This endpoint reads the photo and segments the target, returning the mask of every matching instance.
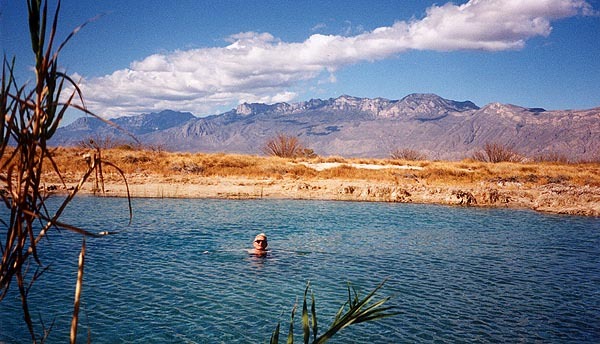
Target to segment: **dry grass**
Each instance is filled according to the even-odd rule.
[[[468,161],[460,162],[432,162],[420,173],[420,177],[432,182],[436,181],[444,184],[489,182],[506,183],[517,183],[525,185],[542,185],[558,183],[567,183],[580,186],[600,186],[600,163],[582,163],[576,164],[535,162],[523,163],[512,162],[494,163],[487,163]]]
[[[177,153],[159,152],[147,150],[111,149],[103,152],[103,158],[118,165],[135,184],[135,176],[169,179],[174,182],[193,182],[196,177],[243,177],[259,179],[280,179],[284,178],[312,180],[317,179],[367,180],[374,181],[401,182],[416,181],[430,185],[452,185],[461,186],[477,184],[484,182],[520,184],[530,186],[552,184],[560,184],[600,186],[600,163],[581,163],[577,164],[536,162],[520,163],[514,162],[488,163],[468,160],[460,161],[408,161],[385,159],[348,159],[340,157],[319,157],[311,159],[291,159],[235,154]],[[59,148],[54,151],[54,158],[59,166],[64,169],[66,177],[79,175],[88,168],[81,156],[90,150],[79,148]],[[353,164],[386,165],[413,167],[421,169],[400,169],[394,168],[374,170],[353,167]],[[341,163],[341,166],[320,171],[299,164],[299,162],[317,163]],[[119,176],[108,173],[105,177],[108,181]]]

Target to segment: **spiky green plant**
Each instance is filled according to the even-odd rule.
[[[65,73],[59,69],[58,58],[63,47],[84,24],[76,29],[56,48],[55,40],[60,4],[59,0],[53,18],[48,16],[48,2],[41,0],[28,0],[28,24],[35,63],[35,81],[30,90],[28,85],[18,86],[14,72],[15,58],[9,62],[4,56],[2,64],[2,78],[0,92],[0,181],[1,185],[0,198],[9,210],[9,219],[1,220],[0,235],[4,240],[0,246],[2,257],[0,264],[0,302],[6,296],[13,281],[17,283],[24,319],[33,342],[44,341],[50,330],[44,328],[41,336],[37,337],[29,311],[28,294],[34,282],[46,271],[38,255],[39,243],[52,228],[64,228],[86,236],[97,236],[101,235],[58,221],[61,214],[94,171],[101,171],[102,164],[114,167],[123,176],[122,171],[112,164],[101,159],[99,154],[95,154],[79,183],[65,198],[57,210],[51,213],[44,204],[50,193],[43,188],[42,177],[46,170],[54,171],[60,178],[60,171],[47,144],[55,132],[68,108],[74,108],[91,115],[96,116],[85,108],[82,95],[76,83]],[[75,330],[77,325],[79,295],[77,293],[73,318]],[[83,263],[80,263],[77,284],[79,292],[83,273]],[[32,273],[27,270],[32,260],[38,268]],[[77,97],[82,105],[72,103]],[[77,331],[70,336],[73,343]],[[82,243],[82,257],[86,248]]]
[[[348,284],[348,300],[341,306],[336,315],[333,322],[327,330],[322,335],[318,335],[318,324],[316,311],[315,296],[308,282],[304,293],[301,320],[303,333],[303,343],[321,344],[326,342],[343,329],[351,325],[378,320],[399,314],[396,312],[389,312],[395,307],[383,305],[392,297],[386,297],[378,301],[372,302],[376,292],[382,288],[385,282],[384,280],[372,291],[365,298],[360,299],[356,289]],[[294,340],[294,320],[297,304],[292,309],[287,341],[288,344],[293,344]],[[270,339],[270,344],[279,344],[280,324],[278,324],[275,329]],[[309,289],[311,289],[311,299],[310,316],[308,311],[307,298]]]

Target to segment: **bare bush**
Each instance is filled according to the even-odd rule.
[[[90,137],[86,139],[79,141],[77,144],[78,147],[88,149],[101,149],[103,150],[116,148],[134,150],[141,149],[141,145],[136,142],[131,142],[124,140],[120,139],[116,139],[111,136],[101,137],[98,136],[94,137]]]
[[[412,149],[405,148],[401,149],[396,149],[390,153],[391,160],[392,159],[397,160],[401,160],[416,161],[425,160],[426,158],[425,154],[419,152],[419,151]]]
[[[289,136],[280,133],[274,138],[268,140],[262,148],[262,152],[267,155],[288,158],[305,157],[310,158],[317,157],[313,150],[306,147],[301,143],[297,137],[293,136]]]
[[[537,156],[535,156],[533,160],[536,162],[542,162],[559,163],[563,164],[571,162],[567,155],[554,152],[550,152],[550,153],[541,154]]]
[[[518,162],[522,160],[521,156],[517,153],[511,148],[505,145],[497,143],[485,143],[483,150],[474,153],[472,157],[473,160],[477,161],[494,163],[505,162]]]
[[[152,145],[147,145],[145,148],[153,152],[160,153],[167,151],[164,144],[154,144]]]

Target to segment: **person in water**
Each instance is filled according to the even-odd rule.
[[[249,253],[260,256],[264,256],[268,253],[267,248],[268,244],[267,237],[264,233],[257,234],[254,240],[253,243],[254,250],[249,250]]]

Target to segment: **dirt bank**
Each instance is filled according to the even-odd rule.
[[[600,165],[596,163],[580,164],[538,163],[485,163],[474,161],[449,162],[443,161],[403,161],[380,159],[346,159],[337,157],[302,160],[230,154],[174,153],[134,150],[112,149],[103,152],[103,158],[119,167],[127,180],[131,197],[218,198],[239,199],[272,198],[419,203],[482,207],[522,208],[552,213],[592,216],[600,216]],[[64,192],[78,183],[88,164],[89,150],[60,148],[54,154],[54,159],[60,168],[65,187],[55,173],[47,173],[42,183],[51,191]],[[84,185],[82,193],[92,193],[104,183],[104,195],[124,197],[127,193],[122,175],[110,166],[104,166],[102,178],[92,175]]]
[[[133,197],[168,198],[204,198],[249,199],[269,198],[391,202],[438,204],[465,206],[515,208],[531,209],[543,212],[592,216],[600,216],[600,188],[585,186],[581,187],[558,184],[553,184],[531,187],[526,187],[517,183],[480,183],[480,185],[460,187],[452,186],[429,186],[418,182],[400,183],[391,183],[371,181],[316,179],[307,180],[293,179],[253,179],[238,177],[197,177],[192,180],[179,181],[149,176],[129,177],[129,193]],[[104,183],[105,195],[122,197],[126,196],[126,188],[124,183],[112,183]],[[84,186],[83,193],[93,193],[94,184],[89,182]]]

